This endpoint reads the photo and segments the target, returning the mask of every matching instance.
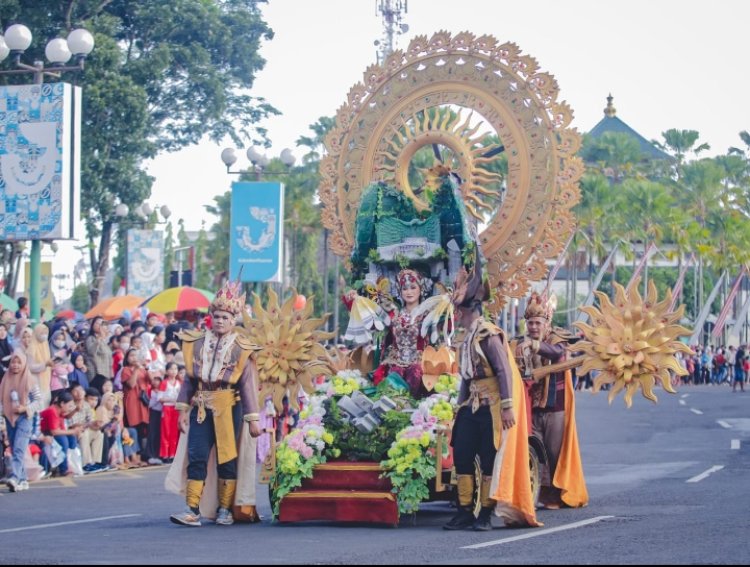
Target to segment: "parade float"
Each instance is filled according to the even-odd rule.
[[[402,513],[416,512],[421,502],[455,498],[449,441],[459,383],[452,307],[435,299],[457,285],[456,277],[479,266],[493,292],[485,310],[496,316],[509,298],[521,298],[547,274],[547,263],[560,255],[576,224],[571,208],[577,203],[583,164],[576,156],[581,137],[570,126],[572,110],[559,100],[556,80],[513,43],[500,43],[492,37],[443,32],[414,38],[406,49],[393,52],[382,64],[370,66],[336,114],[336,125],[326,140],[327,153],[321,163],[320,197],[331,250],[349,263],[352,290],[345,299],[352,313],[345,338],[360,346],[354,353],[322,346],[331,336],[320,330],[326,318],[312,319],[312,299],[303,310],[294,310],[295,296],[280,304],[272,290],[265,306],[255,297],[253,318],[245,318],[245,331],[260,348],[257,363],[262,386],[260,394],[271,412],[282,412],[285,398],[299,419],[291,432],[272,446],[264,465],[263,480],[269,484],[274,517],[283,522],[314,520],[359,521],[396,525]],[[677,339],[687,331],[675,325],[681,314],[667,312],[672,298],[658,303],[653,286],[643,300],[634,289],[618,289],[614,304],[600,293],[600,308],[588,307],[592,325],[578,325],[586,337],[572,348],[581,355],[562,364],[601,370],[594,387],[611,384],[610,399],[624,388],[628,404],[639,388],[648,399],[657,378],[669,392],[669,371],[681,372],[673,353],[684,349]],[[528,439],[530,482],[536,491],[540,464],[545,463],[544,447],[533,436]]]

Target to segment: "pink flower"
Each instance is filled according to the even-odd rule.
[[[301,450],[300,452],[301,456],[307,459],[311,458],[313,455],[313,449],[310,447],[305,445]]]

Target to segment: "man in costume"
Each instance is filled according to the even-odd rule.
[[[459,366],[461,377],[459,408],[453,428],[452,441],[458,488],[458,512],[443,528],[449,530],[459,530],[471,527],[478,531],[492,530],[491,517],[496,503],[491,497],[492,480],[496,455],[502,440],[502,431],[512,428],[515,424],[512,394],[512,374],[503,332],[496,326],[485,320],[482,314],[482,301],[489,296],[488,286],[482,282],[481,270],[478,259],[470,277],[465,271],[460,272],[456,280],[453,301],[458,310],[461,326],[466,330],[459,356]],[[473,514],[475,487],[474,462],[478,455],[482,472],[480,491],[481,509],[477,518]]]
[[[169,517],[173,523],[190,526],[201,526],[201,508],[206,515],[216,510],[215,522],[220,525],[231,525],[234,521],[232,508],[241,509],[244,517],[249,511],[250,520],[257,519],[254,508],[255,464],[255,439],[260,435],[257,370],[253,356],[254,346],[241,334],[235,331],[235,321],[242,313],[246,302],[239,283],[228,282],[216,295],[211,305],[212,329],[202,333],[183,333],[183,351],[188,375],[182,385],[176,406],[180,413],[179,423],[181,431],[187,434],[187,482],[184,486],[187,506],[186,511]],[[170,477],[181,475],[185,465],[185,449],[178,452],[167,480],[167,487],[182,489],[183,484]],[[213,477],[214,462],[218,464],[216,468],[218,483],[218,507],[206,504],[213,499],[205,493],[213,493],[213,487],[206,487],[206,480]],[[209,458],[216,445],[216,461]],[[180,444],[184,446],[184,434]]]
[[[542,468],[539,504],[546,508],[557,509],[564,505],[575,507],[585,506],[589,501],[582,468],[575,421],[575,400],[570,370],[551,373],[537,380],[532,377],[533,370],[565,360],[567,338],[563,332],[551,328],[555,301],[533,292],[524,315],[527,327],[526,335],[516,340],[514,355],[528,388],[532,411],[532,431],[544,444],[548,466]]]

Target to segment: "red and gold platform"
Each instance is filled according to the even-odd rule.
[[[399,521],[398,505],[389,480],[381,477],[382,471],[377,462],[355,462],[335,461],[315,466],[313,478],[304,480],[302,487],[288,494],[281,500],[278,518],[280,522],[323,521],[376,523],[397,525]]]

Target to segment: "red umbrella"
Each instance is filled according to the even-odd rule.
[[[71,309],[63,310],[55,314],[55,318],[60,319],[66,319],[76,321],[83,320],[83,314]]]

